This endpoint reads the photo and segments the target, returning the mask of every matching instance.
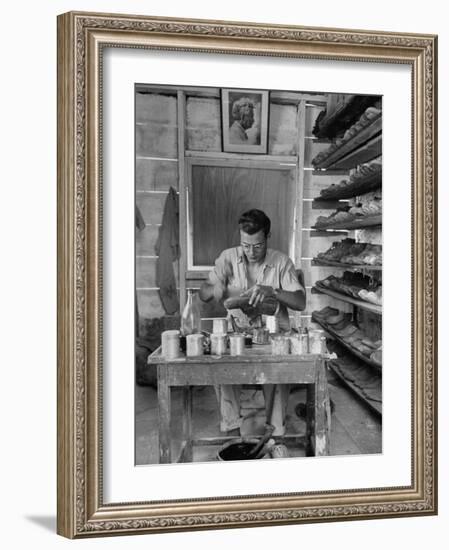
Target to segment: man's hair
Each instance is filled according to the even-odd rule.
[[[232,117],[235,119],[240,120],[241,118],[241,111],[242,107],[246,106],[250,106],[253,110],[254,108],[254,103],[250,98],[246,97],[242,97],[233,102],[232,109]]]
[[[268,237],[270,230],[271,226],[271,222],[267,215],[263,211],[256,209],[252,209],[245,212],[240,216],[238,223],[239,226],[242,231],[250,235],[252,235],[262,230],[264,231],[265,237]]]

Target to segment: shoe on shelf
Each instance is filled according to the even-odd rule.
[[[334,315],[329,315],[331,316],[327,317],[326,322],[330,325],[335,325],[339,323],[345,319],[345,313],[343,312],[338,312],[338,313]]]
[[[323,321],[327,321],[328,318],[332,316],[336,315],[340,312],[338,309],[327,306],[321,310],[317,311],[314,311],[313,314],[316,318]]]
[[[352,314],[350,313],[345,313],[343,319],[337,323],[333,323],[332,326],[332,330],[337,331],[335,332],[342,330],[350,324],[352,319]]]
[[[358,330],[357,327],[352,324],[350,324],[341,330],[335,330],[336,333],[341,337],[345,339],[346,339],[351,335],[353,334]]]

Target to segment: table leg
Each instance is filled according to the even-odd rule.
[[[183,435],[185,439],[185,442],[180,460],[182,462],[193,462],[192,428],[192,394],[193,390],[192,386],[188,386],[183,388]]]
[[[327,379],[324,360],[318,358],[316,365],[315,392],[315,429],[314,438],[315,456],[329,455],[329,441],[330,413],[329,396],[327,383]]]
[[[159,463],[171,463],[170,435],[171,398],[171,389],[168,385],[167,380],[166,373],[163,365],[158,367],[158,400],[159,422]]]
[[[306,387],[306,456],[314,456],[315,452],[314,438],[315,428],[315,384],[307,384]]]

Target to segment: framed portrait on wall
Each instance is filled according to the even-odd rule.
[[[359,31],[72,12],[58,17],[58,532],[69,538],[343,520],[428,515],[437,513],[436,392],[436,57],[437,37],[430,35]],[[254,286],[279,299],[267,323],[250,334],[231,334],[232,320],[205,300],[201,305],[202,331],[179,335],[184,307],[205,284],[218,279],[240,291],[238,275],[255,259]],[[239,437],[224,432],[219,386],[239,386],[243,423]],[[285,307],[291,330],[279,334],[273,328],[268,345],[263,338],[284,300],[283,291],[305,293],[305,305]],[[279,408],[286,433],[264,431],[282,387],[289,387],[286,409]],[[258,457],[223,460],[222,450],[234,443],[251,444]],[[279,268],[279,285],[258,278]],[[342,396],[352,393],[355,408],[346,414]],[[241,395],[246,392],[258,393],[250,407]],[[221,336],[222,348],[212,348],[213,334]],[[231,335],[249,348],[231,348]],[[197,352],[187,355],[188,335]],[[231,257],[233,269],[219,269]],[[362,408],[367,422],[359,429]]]
[[[222,108],[223,151],[228,152],[255,153],[266,154],[267,150],[268,136],[269,92],[264,91],[237,89],[223,89],[221,98]]]

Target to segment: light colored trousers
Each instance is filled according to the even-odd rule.
[[[240,414],[240,403],[241,385],[218,385],[215,389],[219,405],[221,418],[220,423],[220,430],[224,432],[241,427],[243,419]],[[290,385],[284,384],[282,385],[277,385],[274,397],[271,425],[272,424],[275,428],[273,435],[283,435],[285,432],[285,418],[288,398],[290,390]],[[268,401],[270,393],[274,385],[262,385],[266,407],[268,406]]]

